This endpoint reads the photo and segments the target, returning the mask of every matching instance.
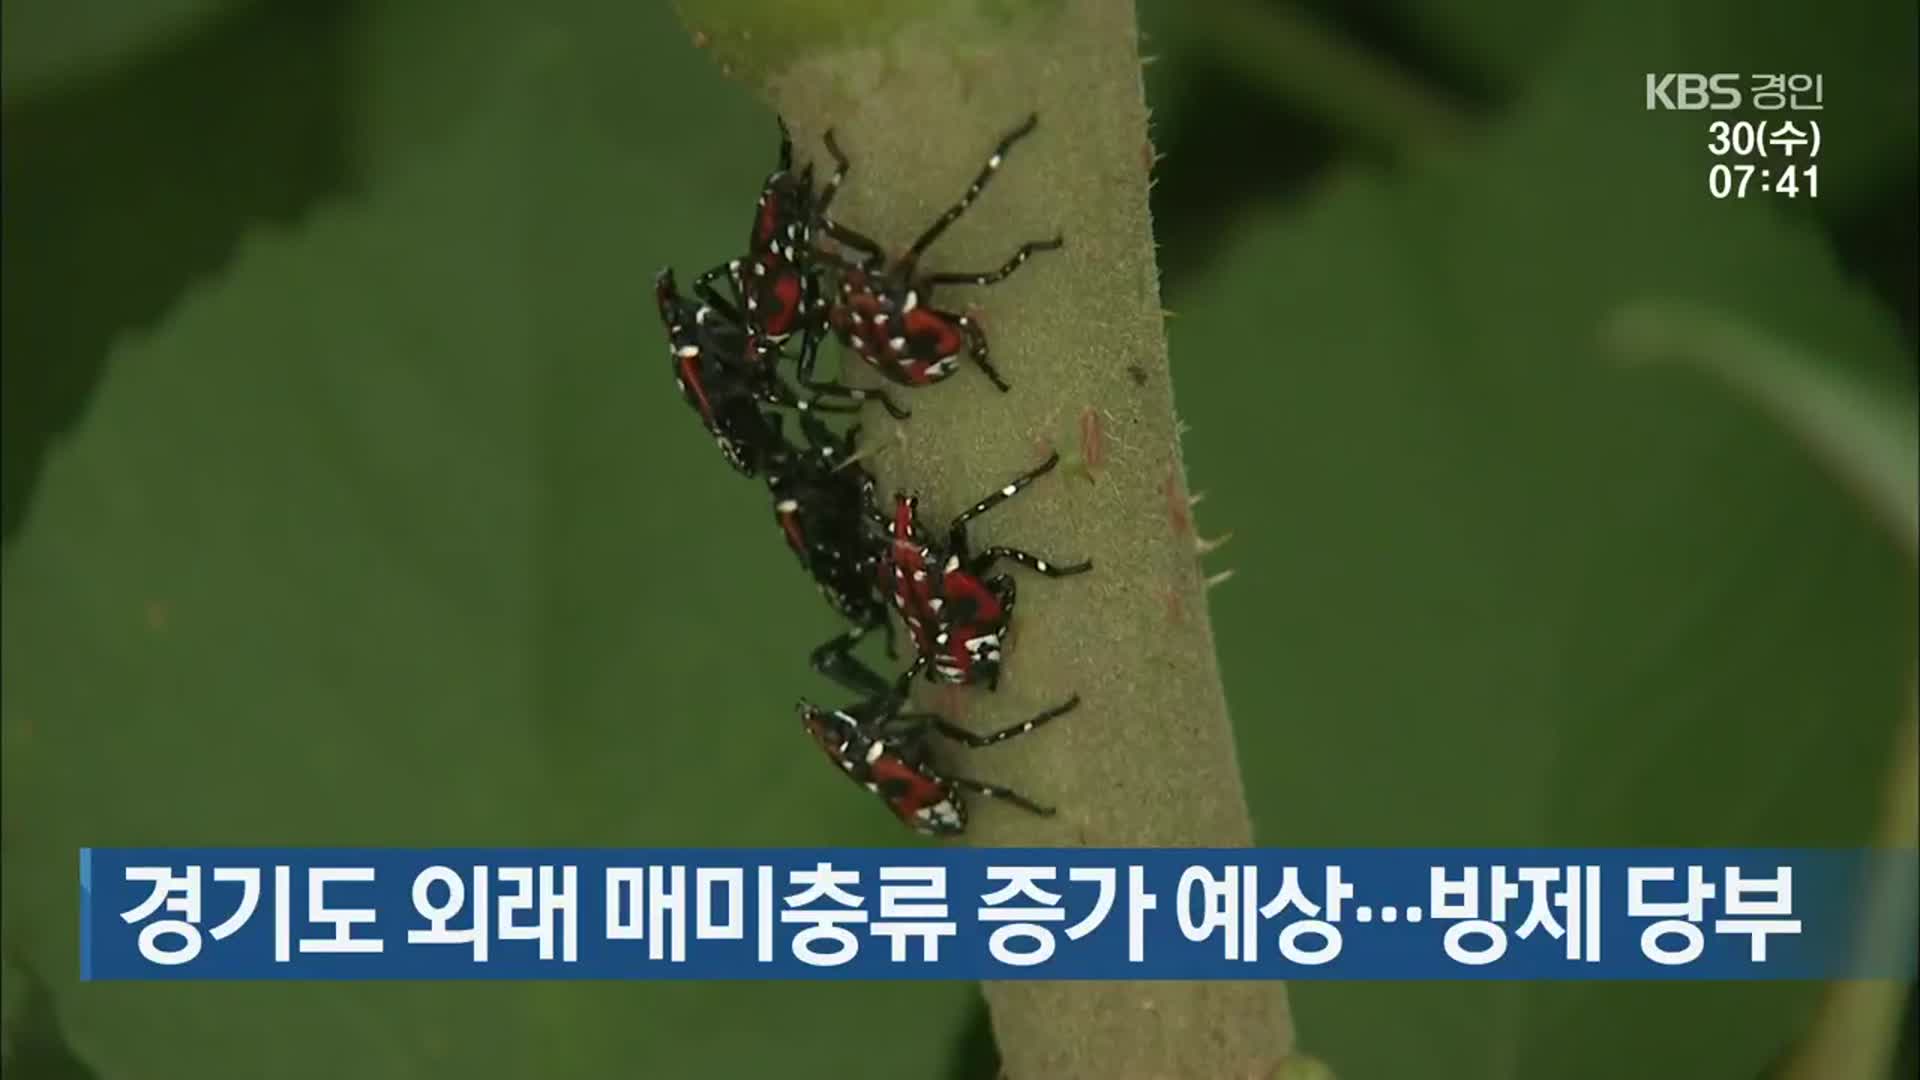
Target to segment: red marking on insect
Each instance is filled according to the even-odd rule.
[[[888,350],[895,353],[904,351],[922,355],[931,351],[939,360],[957,355],[965,345],[964,339],[954,323],[925,308],[916,308],[903,314],[904,336],[907,340],[907,350]]]
[[[882,565],[882,573],[890,575],[891,580],[882,583],[892,594],[894,603],[915,642],[917,654],[925,656],[933,653],[935,629],[939,619],[932,607],[933,587],[925,551],[914,539],[914,498],[901,495],[896,497],[895,514],[891,533],[890,556]]]
[[[873,780],[897,817],[910,826],[919,827],[922,811],[948,801],[948,793],[940,784],[891,753],[885,753],[870,762],[870,772]]]
[[[807,554],[807,545],[803,529],[800,523],[797,505],[783,505],[776,508],[776,514],[787,543],[793,552],[804,559]]]
[[[961,681],[969,681],[974,663],[973,649],[976,645],[994,651],[1001,650],[1000,637],[1009,619],[1000,598],[978,578],[958,568],[943,572],[941,583],[943,609],[939,613],[945,624],[948,637],[945,649],[948,669],[959,674]]]
[[[682,355],[677,358],[682,383],[694,400],[696,407],[704,422],[710,429],[716,426],[715,412],[706,392],[700,373],[700,355],[696,352],[690,355]]]
[[[757,257],[766,251],[780,233],[782,225],[780,207],[773,191],[768,189],[758,200],[756,222],[752,237],[751,255]]]
[[[782,335],[791,333],[802,300],[803,284],[800,275],[788,268],[774,276],[773,286],[768,292],[777,303],[776,310],[765,315],[765,326],[768,333]]]

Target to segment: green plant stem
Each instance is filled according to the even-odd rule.
[[[903,246],[964,189],[999,136],[1037,110],[1038,130],[1016,146],[978,203],[927,255],[927,270],[964,271],[998,266],[1020,242],[1064,233],[1065,249],[1040,254],[999,287],[941,290],[934,302],[958,310],[978,302],[995,363],[1013,387],[1003,395],[969,364],[939,386],[899,394],[915,415],[896,426],[877,413],[866,419],[866,440],[883,450],[872,462],[885,491],[920,491],[926,521],[943,522],[1058,447],[1066,464],[975,524],[976,546],[1016,545],[1062,561],[1091,557],[1092,573],[1054,581],[1011,567],[1021,590],[1001,689],[922,698],[978,731],[1013,723],[1078,693],[1080,709],[1024,740],[945,759],[952,772],[1000,781],[1060,810],[1046,819],[976,798],[971,842],[999,846],[1243,846],[1252,836],[1208,618],[1206,576],[1187,517],[1188,498],[1175,421],[1147,196],[1151,154],[1132,3],[1121,0],[1063,0],[1006,14],[1006,5],[942,8],[935,21],[896,25],[879,40],[819,48],[778,70],[748,69],[742,50],[703,23],[704,2],[683,0],[682,15],[740,74],[762,81],[795,133],[801,156],[824,162],[820,136],[831,125],[853,164],[833,214],[890,246]],[[1270,1077],[1292,1050],[1285,988],[1279,982],[1013,982],[985,986],[1006,1074],[1016,1080],[1085,1077]],[[728,34],[751,28],[751,4],[724,3]],[[1104,448],[1092,451],[1083,436],[1097,424]],[[1111,917],[1124,918],[1124,891]]]

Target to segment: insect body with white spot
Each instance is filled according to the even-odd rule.
[[[964,793],[1005,801],[1037,815],[1050,816],[1055,812],[1005,787],[942,773],[933,760],[930,735],[936,734],[970,748],[986,747],[1022,735],[1078,707],[1078,695],[1017,725],[984,735],[968,731],[933,713],[903,711],[903,696],[890,690],[844,709],[828,710],[803,700],[797,706],[803,725],[816,744],[850,779],[881,799],[897,819],[912,830],[931,835],[956,835],[965,831],[968,819]]]
[[[836,171],[824,186],[816,191],[812,164],[796,170],[791,139],[782,122],[778,166],[764,181],[756,206],[746,254],[705,271],[694,283],[694,291],[703,301],[742,326],[747,337],[747,360],[771,374],[784,354],[781,348],[797,334],[800,339],[795,373],[802,388],[815,396],[853,402],[880,401],[896,419],[909,416],[882,391],[860,389],[813,377],[819,343],[826,333],[826,303],[813,238],[844,179],[849,163],[828,131],[825,142],[836,163]],[[723,278],[731,288],[732,299],[721,296],[714,286]]]
[[[1090,560],[1067,565],[1015,548],[995,546],[973,553],[967,526],[975,518],[1011,498],[1059,464],[1056,453],[1039,466],[1020,475],[954,519],[941,539],[931,536],[919,520],[917,495],[896,494],[884,569],[890,582],[891,601],[916,645],[916,660],[907,677],[923,673],[930,682],[954,685],[980,685],[997,690],[1002,663],[1003,640],[1013,614],[1017,594],[1013,577],[990,572],[1003,559],[1050,577],[1067,577],[1091,570]]]
[[[927,302],[937,286],[989,286],[1004,280],[1036,253],[1061,248],[1064,237],[1026,243],[995,271],[920,273],[918,259],[970,207],[1002,165],[1008,148],[1034,130],[1038,116],[1030,116],[1021,126],[1005,136],[964,195],[929,226],[898,261],[889,260],[877,241],[822,214],[821,227],[824,234],[862,256],[857,263],[837,255],[822,255],[839,266],[839,278],[826,319],[843,344],[887,379],[902,385],[918,387],[942,381],[956,371],[963,351],[1002,392],[1010,389],[991,362],[986,339],[977,322],[966,314],[940,309]]]
[[[745,365],[745,330],[706,307],[693,304],[679,293],[671,268],[661,271],[655,282],[656,304],[668,337],[668,351],[675,382],[684,400],[693,409],[728,463],[740,474],[754,477],[764,467],[768,455],[782,443],[777,420],[760,411],[760,402],[791,403],[791,395],[782,395],[780,386],[757,379]]]
[[[867,634],[877,628],[886,632],[889,656],[895,651],[887,595],[880,587],[880,568],[884,558],[885,520],[877,508],[874,477],[853,458],[860,428],[856,426],[837,437],[815,417],[803,415],[799,422],[808,444],[773,455],[766,471],[775,519],[787,544],[829,605],[852,624],[849,630],[813,650],[813,667],[864,694],[877,685],[877,676],[864,676],[849,651]]]

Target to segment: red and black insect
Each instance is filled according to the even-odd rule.
[[[655,290],[660,316],[668,335],[668,348],[676,383],[689,406],[693,408],[729,463],[743,475],[754,476],[764,467],[767,457],[783,445],[777,421],[759,409],[762,405],[807,412],[857,412],[859,405],[801,399],[771,366],[749,360],[749,334],[737,318],[709,304],[696,305],[679,294],[671,267],[657,275]]]
[[[997,690],[1002,660],[1003,639],[1015,609],[1015,580],[1007,574],[988,575],[994,563],[1007,559],[1049,577],[1066,577],[1091,570],[1091,560],[1065,566],[1016,548],[992,546],[974,555],[966,527],[971,520],[1011,498],[1059,463],[1057,452],[1039,466],[1020,475],[955,518],[949,526],[943,542],[929,536],[918,518],[918,496],[897,493],[884,572],[888,576],[892,605],[901,615],[916,646],[916,661],[905,677],[909,679],[924,671],[930,681],[947,684],[979,684]]]
[[[1052,816],[1054,809],[1036,803],[1009,788],[941,773],[932,761],[931,733],[972,748],[986,747],[1024,734],[1079,706],[1078,696],[1009,728],[982,735],[957,726],[934,713],[903,711],[904,695],[890,691],[840,710],[823,709],[803,700],[798,705],[803,726],[820,747],[848,777],[882,799],[899,821],[916,831],[934,835],[957,835],[966,829],[967,811],[963,793],[998,799],[1040,816]]]
[[[968,209],[1001,166],[1010,147],[1036,128],[1037,113],[1003,138],[963,196],[922,233],[900,259],[891,263],[877,242],[821,213],[821,231],[861,255],[858,264],[836,255],[822,255],[840,269],[837,293],[827,312],[828,323],[845,345],[888,379],[905,386],[924,386],[943,380],[953,374],[963,349],[1002,392],[1010,389],[991,363],[984,333],[971,317],[931,306],[932,290],[943,285],[992,285],[1006,278],[1035,253],[1063,246],[1063,236],[1024,244],[1004,265],[990,272],[920,274],[919,257]]]
[[[896,419],[909,416],[884,391],[861,389],[814,377],[819,342],[826,332],[826,306],[812,238],[844,179],[850,164],[829,130],[824,140],[837,168],[824,187],[816,191],[812,163],[796,171],[790,134],[781,122],[778,166],[764,181],[756,207],[746,255],[707,270],[694,282],[694,292],[701,300],[747,330],[747,360],[771,369],[781,356],[781,349],[796,333],[800,335],[796,372],[800,386],[811,394],[860,402],[877,399]],[[722,297],[712,285],[723,276],[731,285],[733,300]]]
[[[862,693],[870,692],[882,682],[851,657],[850,650],[874,628],[885,631],[889,656],[896,654],[887,593],[882,587],[886,520],[877,507],[874,477],[853,458],[859,426],[836,438],[816,417],[802,415],[800,422],[809,442],[807,449],[788,448],[775,456],[767,474],[776,520],[790,549],[809,574],[830,606],[852,624],[849,630],[817,648],[811,656],[814,669]]]
[[[742,327],[716,316],[712,308],[694,305],[679,293],[670,267],[657,275],[655,290],[660,316],[668,335],[668,348],[677,385],[685,401],[692,407],[730,465],[745,476],[756,476],[771,454],[783,443],[776,423],[760,410],[759,404],[781,396],[777,382],[758,386],[744,365],[745,335]]]

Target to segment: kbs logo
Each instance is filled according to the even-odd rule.
[[[1708,111],[1738,110],[1743,102],[1738,75],[1729,73],[1708,74],[1692,73],[1650,74],[1646,75],[1646,106],[1647,110]]]

